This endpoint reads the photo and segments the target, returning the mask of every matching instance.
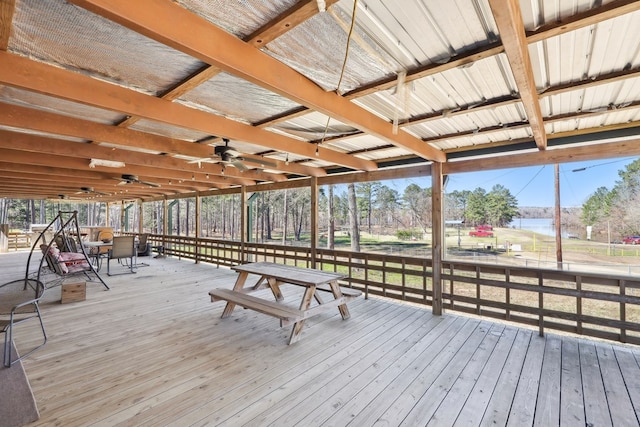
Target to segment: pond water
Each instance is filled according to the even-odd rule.
[[[520,229],[527,230],[542,234],[551,236],[555,236],[555,231],[554,222],[553,218],[515,218],[509,225],[510,228]]]

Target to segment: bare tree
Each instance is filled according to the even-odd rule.
[[[358,221],[357,201],[356,198],[355,185],[351,182],[348,186],[349,214],[351,235],[350,237],[351,245],[351,250],[355,252],[360,252],[360,241]]]
[[[328,187],[327,208],[328,224],[327,245],[328,249],[334,250],[335,246],[335,219],[334,214],[333,185],[329,185]]]

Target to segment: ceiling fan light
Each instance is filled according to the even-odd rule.
[[[95,168],[97,166],[109,167],[116,168],[120,168],[125,167],[125,163],[120,161],[115,161],[100,159],[92,159],[94,158],[90,159],[89,167],[91,168]]]

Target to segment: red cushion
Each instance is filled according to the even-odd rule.
[[[61,261],[67,266],[68,272],[75,272],[79,271],[83,269],[89,268],[89,266],[84,255],[80,253],[70,252],[61,252],[59,258],[60,262]],[[72,271],[72,266],[74,268]]]

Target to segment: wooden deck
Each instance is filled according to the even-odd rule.
[[[637,426],[640,413],[640,348],[550,334],[540,339],[535,331],[450,313],[434,318],[429,308],[376,299],[356,299],[349,304],[352,318],[343,322],[337,310],[309,319],[300,341],[290,347],[286,343],[290,328],[280,328],[277,319],[248,310],[236,310],[229,319],[220,319],[224,302],[211,303],[208,292],[215,287],[231,287],[236,274],[226,269],[172,259],[145,259],[151,266],[140,268],[136,275],[105,277],[112,290],[106,291],[101,284],[88,284],[86,301],[69,304],[59,304],[59,287],[50,292],[43,307],[49,343],[23,362],[41,413],[37,426],[192,426],[216,425],[281,426],[515,425]],[[22,276],[24,253],[0,254],[0,283]],[[34,323],[16,335],[18,348],[38,338]],[[284,286],[285,300],[299,301],[297,286]]]

